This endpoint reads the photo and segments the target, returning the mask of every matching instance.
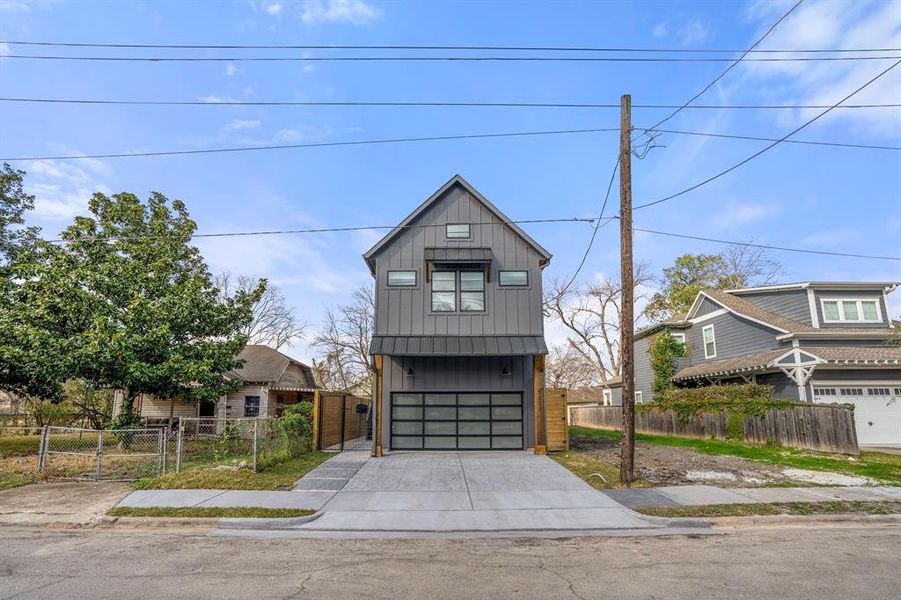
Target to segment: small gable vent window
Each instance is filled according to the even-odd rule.
[[[389,287],[415,287],[417,283],[417,272],[414,270],[406,270],[404,271],[388,271],[388,278],[387,282]]]
[[[449,239],[468,239],[471,237],[470,224],[466,223],[458,223],[454,224],[446,224],[446,237]]]
[[[880,307],[878,300],[822,300],[822,310],[825,322],[874,323],[882,322]]]
[[[528,271],[522,270],[501,270],[499,273],[499,285],[503,287],[523,287],[528,286]]]

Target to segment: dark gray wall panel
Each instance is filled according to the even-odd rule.
[[[800,398],[799,390],[796,384],[782,372],[776,372],[757,375],[756,380],[758,384],[765,385],[772,385],[774,388],[773,395],[777,398],[798,401]]]
[[[692,365],[720,360],[777,349],[783,346],[776,339],[777,332],[769,328],[739,317],[731,313],[727,313],[693,325],[685,330],[689,352],[688,361]],[[711,359],[705,359],[702,328],[713,324],[716,344],[716,357]]]
[[[701,302],[697,312],[695,313],[695,317],[702,316],[723,309],[722,306],[705,297]]]

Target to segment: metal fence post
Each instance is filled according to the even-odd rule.
[[[183,424],[179,422],[179,429],[177,435],[176,459],[175,470],[176,474],[180,472],[181,463],[183,446]]]
[[[103,430],[98,430],[98,442],[96,454],[95,480],[99,481],[101,477],[102,464],[103,444]]]
[[[162,447],[162,473],[166,474],[168,470],[168,439],[170,431],[169,427],[163,428]]]
[[[46,467],[46,463],[48,447],[49,430],[49,426],[45,425],[42,429],[40,444],[38,467],[39,472],[43,472]]]
[[[162,469],[163,447],[163,439],[162,435],[165,429],[157,429],[158,436],[157,445],[157,464],[158,462],[157,477],[162,476]]]
[[[254,418],[253,435],[253,456],[252,461],[253,467],[253,471],[256,472],[257,470],[258,436],[258,417]]]

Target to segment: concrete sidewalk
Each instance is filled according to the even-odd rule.
[[[901,501],[901,487],[849,487],[757,488],[723,488],[705,485],[690,485],[650,488],[605,490],[603,493],[625,506],[633,508],[653,506],[661,507],[672,506],[693,506],[719,504],[740,504],[794,502],[853,501]]]

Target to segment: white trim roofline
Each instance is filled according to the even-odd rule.
[[[901,285],[901,282],[864,282],[842,281],[808,281],[802,282],[730,289],[724,291],[728,293],[749,293],[811,288],[820,289],[880,289],[887,290],[889,293]]]
[[[727,311],[736,315],[784,334],[790,334],[791,332],[775,325],[755,318],[740,312],[725,305],[703,291],[700,291],[686,316],[686,320],[692,321],[695,317],[693,316],[699,307],[702,297],[710,300]]]

